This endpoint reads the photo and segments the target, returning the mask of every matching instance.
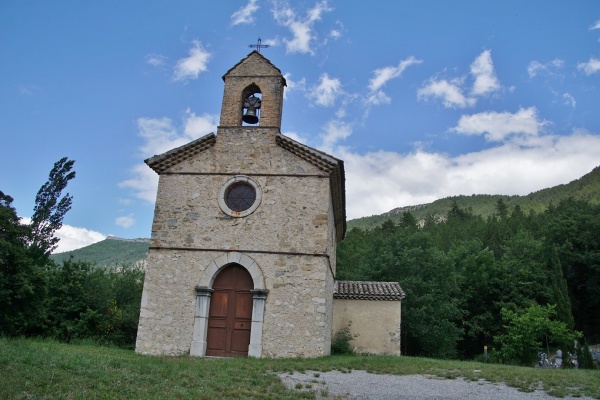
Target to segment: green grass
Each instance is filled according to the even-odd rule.
[[[493,382],[503,382],[527,392],[540,387],[555,396],[590,396],[600,399],[600,371],[536,369],[469,362],[449,361],[407,357],[363,356],[334,356],[315,359],[219,359],[183,357],[154,357],[138,355],[132,351],[97,346],[92,344],[67,345],[45,340],[0,339],[0,399],[86,399],[143,398],[162,399],[287,399],[314,398],[314,393],[286,389],[274,372],[313,371],[314,377],[323,371],[338,370],[349,373],[353,370],[365,370],[377,373],[402,374],[428,374],[450,379],[461,377],[471,380],[483,379]]]

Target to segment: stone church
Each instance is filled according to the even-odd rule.
[[[343,161],[284,136],[280,133],[285,79],[278,68],[257,51],[253,51],[222,76],[225,86],[217,135],[213,133],[144,161],[160,176],[141,306],[136,351],[145,354],[208,356],[293,357],[316,357],[329,354],[332,334],[349,325],[358,352],[400,354],[400,301],[404,295],[398,283],[380,282],[336,282],[336,244],[343,239],[346,229],[344,169]]]

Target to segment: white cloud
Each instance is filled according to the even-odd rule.
[[[474,79],[473,85],[469,92],[465,87],[465,77],[450,79],[429,78],[417,92],[417,100],[441,99],[445,108],[464,108],[474,106],[477,102],[477,96],[483,96],[500,90],[501,86],[497,78],[495,73],[490,50],[485,50],[470,64],[470,72]],[[509,88],[509,91],[514,91],[514,88]],[[465,95],[467,91],[471,95]]]
[[[180,133],[169,118],[138,118],[138,135],[144,139],[140,147],[141,156],[148,157],[161,154],[172,149],[186,144],[193,140],[212,132],[216,131],[218,116],[207,114],[199,116],[187,109]],[[136,197],[151,203],[155,201],[158,179],[158,175],[145,164],[137,164],[131,170],[132,178],[123,181],[118,184],[119,187],[132,189]]]
[[[142,137],[144,141],[140,147],[141,154],[145,157],[161,154],[174,148],[181,146],[206,134],[216,131],[217,122],[217,116],[208,114],[198,116],[188,109],[186,111],[183,123],[183,133],[179,133],[171,120],[165,117],[161,118],[148,118],[142,117],[137,119],[138,129],[138,135]]]
[[[473,95],[480,96],[496,91],[500,89],[500,84],[495,74],[494,68],[491,57],[491,50],[485,50],[478,56],[470,66],[470,70],[475,79],[471,92]]]
[[[510,136],[516,135],[525,136],[537,136],[541,127],[547,122],[538,120],[537,110],[534,106],[529,108],[521,108],[517,113],[503,112],[484,112],[471,115],[465,115],[461,116],[457,126],[451,129],[454,132],[467,135],[480,135],[485,134],[486,139],[490,141],[503,141]]]
[[[164,56],[157,54],[147,54],[145,58],[147,63],[153,66],[157,67],[165,65],[167,58]]]
[[[279,37],[274,37],[276,38],[266,39],[262,40],[261,44],[271,46],[278,46],[280,45],[280,41]]]
[[[564,93],[563,95],[564,103],[574,108],[576,107],[576,101],[574,97],[570,94],[568,93]]]
[[[122,227],[127,229],[135,224],[135,220],[133,216],[134,215],[129,214],[131,215],[117,217],[115,220],[115,224]]]
[[[185,113],[184,128],[184,137],[190,139],[189,141],[199,138],[209,133],[216,132],[218,120],[218,116],[206,113],[198,116],[188,108]]]
[[[57,249],[52,253],[59,253],[78,249],[96,243],[105,239],[107,236],[101,233],[83,228],[68,225],[64,225],[56,232],[56,236],[60,239]]]
[[[417,59],[413,56],[409,56],[408,58],[399,62],[398,66],[390,66],[377,69],[373,72],[374,77],[370,79],[369,84],[369,89],[372,93],[382,88],[388,81],[397,77],[401,75],[408,67],[422,63],[422,60]]]
[[[589,76],[600,71],[600,59],[592,58],[587,62],[583,63],[579,63],[577,67],[580,70],[585,74]]]
[[[338,78],[330,78],[327,73],[321,75],[318,85],[313,87],[309,90],[308,97],[314,99],[317,105],[327,107],[333,105],[337,97],[342,93],[341,82]]]
[[[299,81],[295,81],[291,79],[292,74],[290,73],[286,73],[285,72],[284,77],[286,80],[286,86],[284,90],[284,99],[286,99],[286,97],[290,92],[298,90],[298,91],[305,92],[306,90],[306,82],[305,78],[300,79]]]
[[[386,93],[381,90],[377,90],[379,91],[368,93],[366,102],[371,105],[390,104],[392,99]]]
[[[589,30],[591,30],[600,29],[600,20],[598,20],[591,26],[590,26]]]
[[[56,231],[54,236],[59,239],[57,247],[53,252],[53,254],[61,253],[78,249],[95,243],[103,240],[107,237],[102,233],[84,228],[71,226],[71,225],[64,224]],[[20,217],[20,222],[23,224],[31,224],[31,217]]]
[[[341,36],[341,32],[339,30],[333,29],[329,32],[329,37],[335,40],[339,39]]]
[[[257,0],[249,0],[247,4],[236,11],[232,14],[231,19],[231,24],[234,26],[240,24],[250,24],[254,22],[254,13],[259,9],[259,5],[257,4]]]
[[[542,63],[538,61],[534,60],[530,62],[527,69],[529,77],[532,78],[536,76],[540,73],[546,73],[552,75],[556,72],[555,71],[563,67],[564,63],[564,60],[559,59],[555,59],[547,63]]]
[[[313,31],[314,23],[320,20],[323,13],[328,12],[333,10],[327,5],[327,1],[319,1],[313,8],[308,10],[305,18],[299,18],[294,10],[286,4],[279,2],[275,2],[272,12],[274,18],[279,25],[288,28],[292,34],[292,39],[283,38],[283,41],[286,45],[286,51],[289,53],[302,53],[315,54],[311,48],[311,43],[316,37]]]
[[[199,73],[207,70],[207,64],[211,57],[210,53],[206,51],[198,40],[192,42],[193,46],[189,51],[189,55],[187,58],[183,58],[178,61],[174,69],[173,79],[176,81],[186,81],[190,79],[197,79]]]
[[[534,145],[525,147],[507,143],[481,151],[454,156],[418,149],[408,154],[381,151],[362,154],[355,153],[343,148],[336,150],[337,156],[345,161],[347,216],[351,219],[365,216],[381,214],[397,207],[428,203],[447,196],[478,194],[524,195],[545,188],[570,182],[589,172],[598,165],[600,157],[600,135],[584,131],[576,131],[567,136],[551,135],[545,136]]]
[[[372,105],[387,104],[391,103],[391,98],[386,93],[381,90],[389,80],[399,77],[408,67],[422,63],[422,60],[417,59],[413,56],[409,56],[408,58],[399,62],[398,66],[389,66],[377,69],[373,71],[373,76],[369,81],[369,93],[367,96],[367,103]]]
[[[451,81],[443,80],[435,80],[431,79],[426,85],[417,91],[417,100],[427,100],[430,98],[438,98],[442,99],[444,106],[448,108],[463,108],[475,105],[477,99],[464,96],[461,86],[463,80],[457,79]]]
[[[331,120],[324,126],[324,133],[322,137],[322,142],[319,148],[328,153],[334,153],[334,148],[340,140],[342,140],[346,138],[352,134],[353,128],[351,124],[344,122],[340,120]]]
[[[159,179],[158,175],[145,164],[141,163],[131,168],[131,172],[133,178],[122,181],[117,185],[121,188],[128,188],[133,190],[135,197],[143,200],[149,203],[154,203],[156,199],[156,195]]]

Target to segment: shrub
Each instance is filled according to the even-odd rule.
[[[343,328],[336,332],[332,339],[331,350],[331,354],[338,355],[343,355],[354,354],[354,348],[350,343],[353,339],[353,338],[350,332],[350,326]]]

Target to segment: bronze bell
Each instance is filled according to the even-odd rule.
[[[244,103],[244,107],[248,109],[242,117],[243,122],[250,124],[254,124],[258,123],[259,119],[256,110],[260,108],[261,104],[261,100],[253,95],[246,99]]]

